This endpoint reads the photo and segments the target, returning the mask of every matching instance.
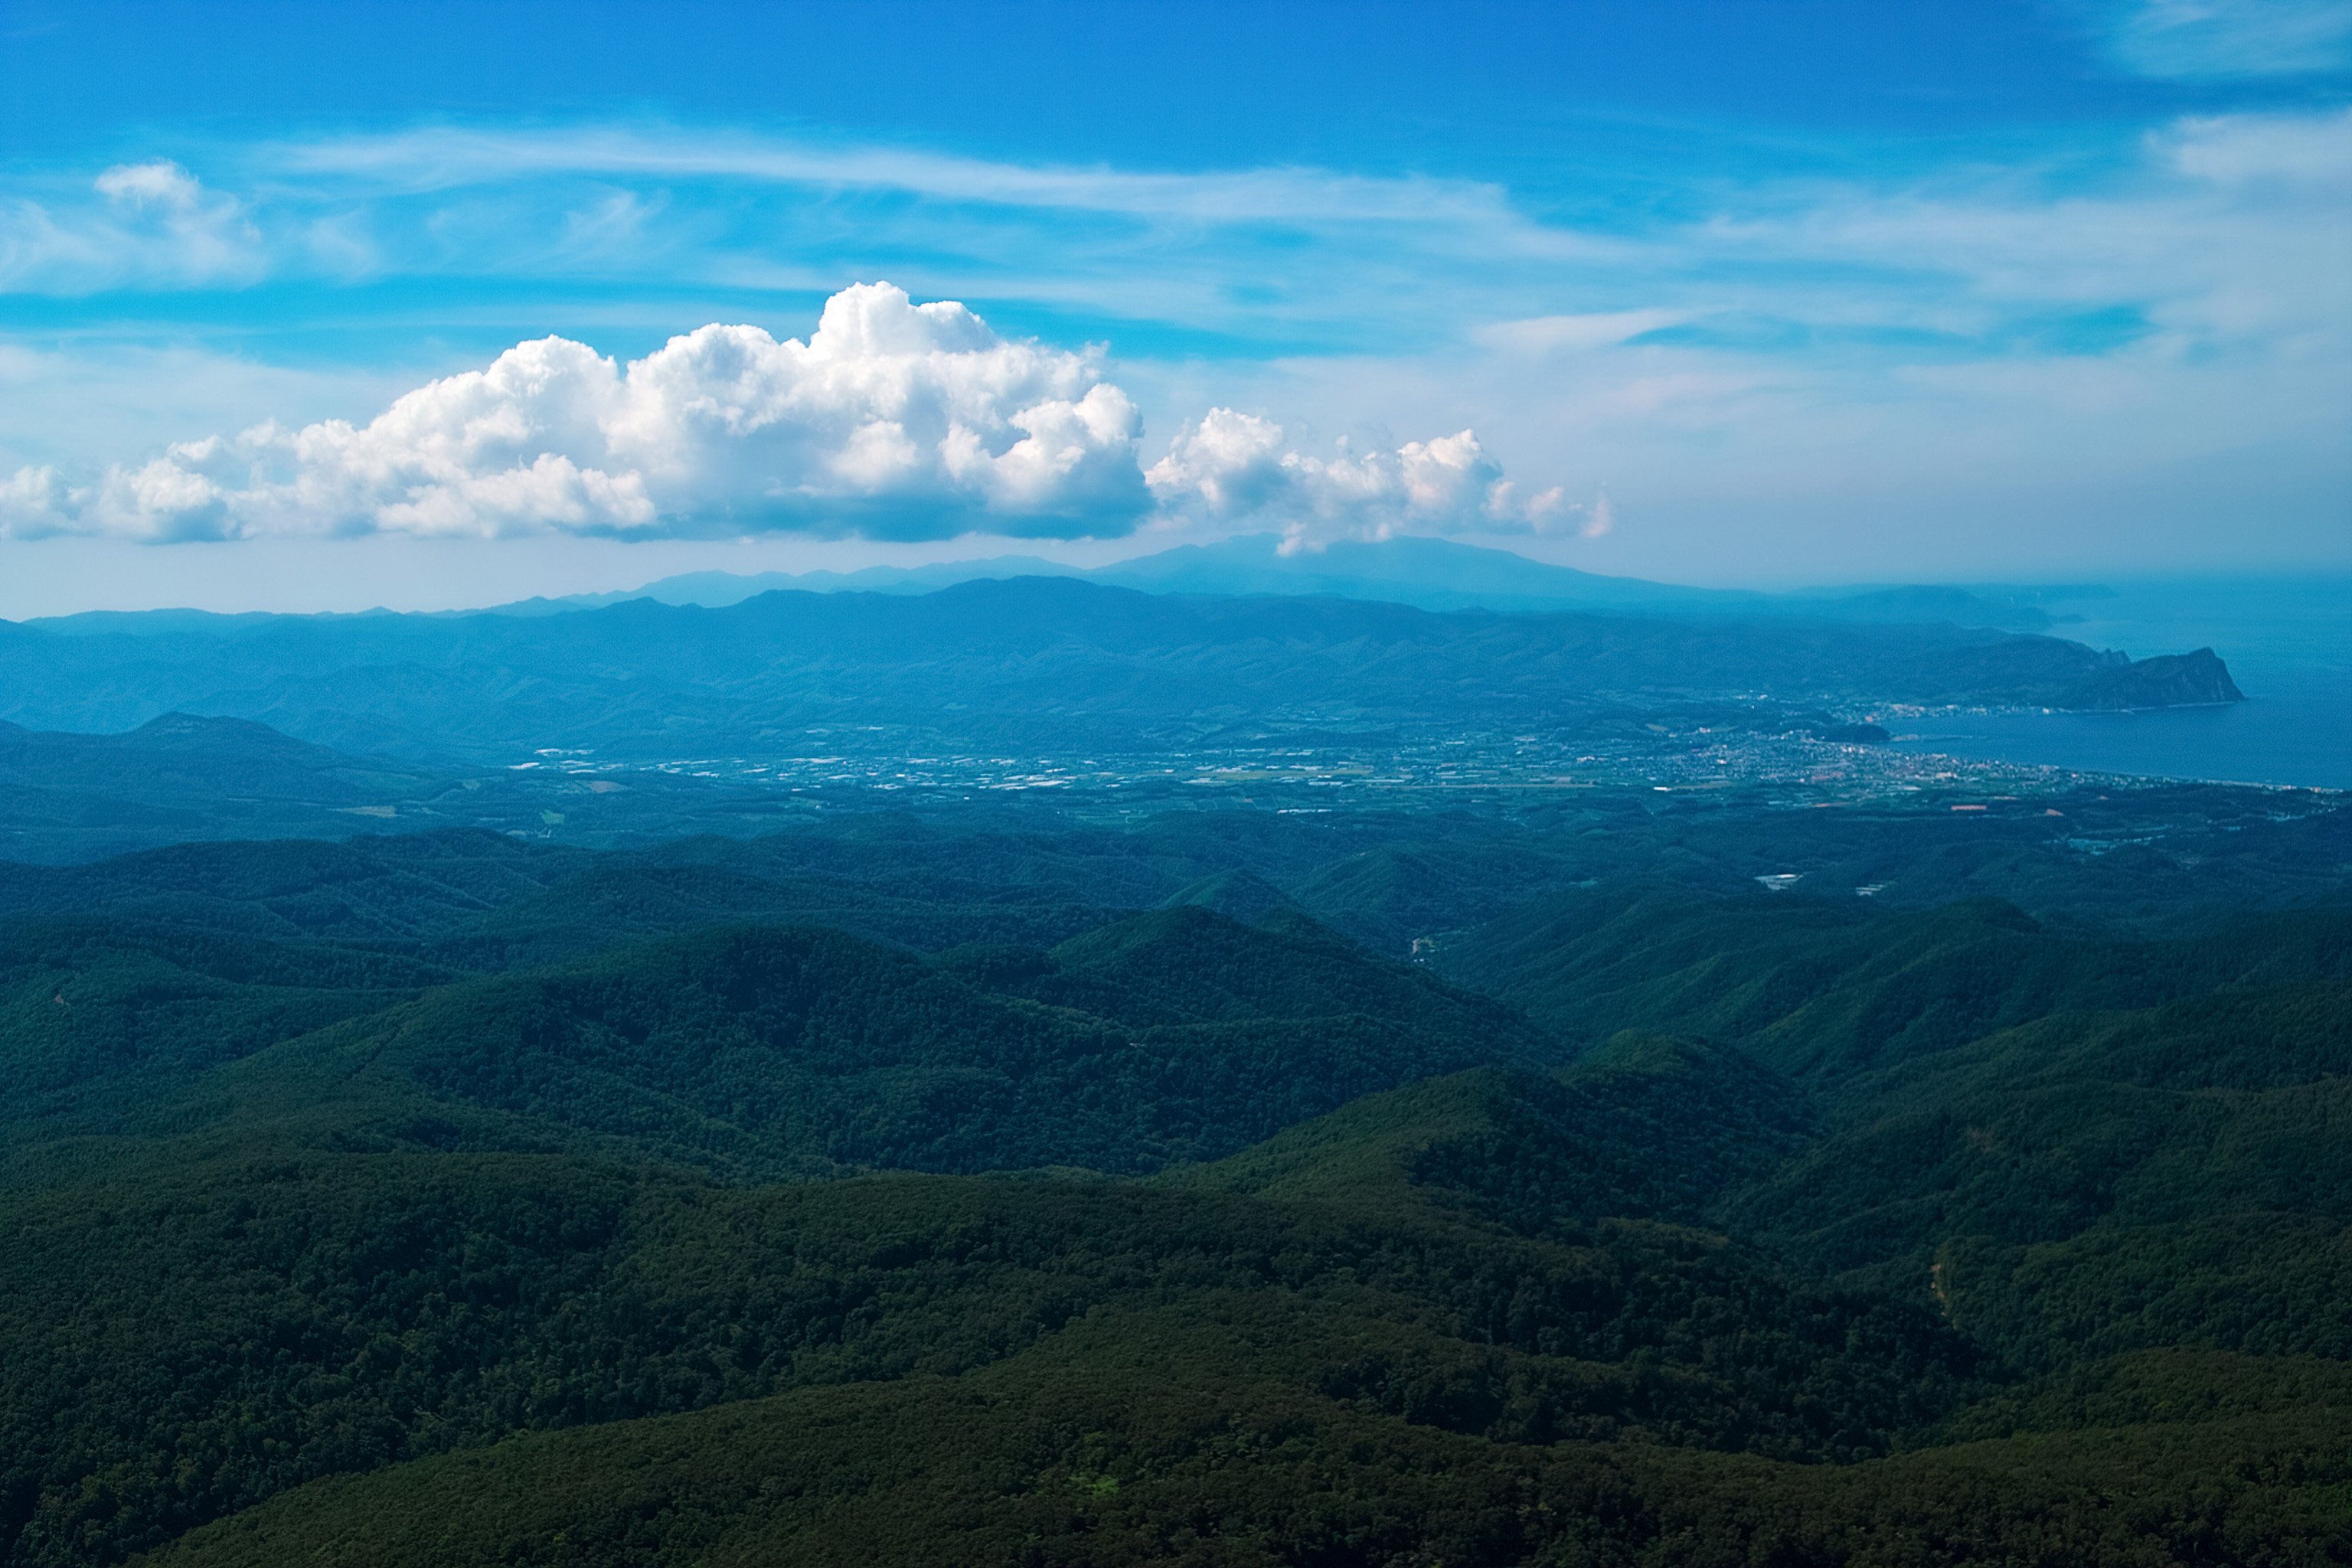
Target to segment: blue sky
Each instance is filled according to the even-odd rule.
[[[292,607],[450,605],[633,584],[677,569],[834,566],[1038,550],[1091,561],[1238,531],[1281,531],[1297,547],[1399,531],[1446,533],[1598,571],[1716,583],[1949,580],[2347,564],[2352,541],[2352,5],[2335,0],[1547,5],[63,5],[0,2],[0,616],[140,602]]]

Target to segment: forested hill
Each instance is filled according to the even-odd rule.
[[[1381,718],[1540,720],[1600,700],[1736,692],[1893,701],[2119,708],[2236,699],[2225,668],[2210,656],[2151,670],[2063,639],[1922,625],[1446,613],[1339,598],[1163,596],[1063,579],[971,582],[919,596],[775,592],[717,611],[641,600],[561,616],[113,616],[0,628],[0,718],[30,729],[119,731],[173,710],[258,720],[311,742],[416,757],[517,755],[541,746],[596,747],[608,756],[640,757],[752,743],[793,726],[825,722],[923,722],[964,735],[1095,740],[1192,716],[1344,712]]]
[[[1047,845],[973,847],[922,948],[796,922],[748,921],[757,847],[718,844],[685,879],[480,838],[374,847],[219,845],[28,879],[0,933],[0,1562],[462,1563],[858,1560],[1086,1563],[1474,1561],[1708,1562],[1676,1541],[1788,1563],[2317,1562],[2346,1527],[2347,1322],[2346,916],[2326,909],[2221,919],[2194,942],[2065,937],[1988,900],[1925,911],[1608,884],[1535,903],[1440,943],[1443,964],[1531,1010],[1362,951],[1238,874],[1180,886],[1161,910],[1095,910],[1057,940],[1017,935],[1069,917],[1030,897]],[[884,891],[940,876],[934,839],[838,840],[877,901],[844,913],[926,930]],[[677,932],[539,964],[549,938],[624,920]],[[768,908],[845,896],[807,880],[764,883]],[[1251,925],[1185,900],[1256,906]]]
[[[976,802],[950,813],[813,811],[781,834],[604,852],[465,829],[349,841],[183,844],[89,865],[0,867],[0,1568],[300,1563],[617,1568],[678,1563],[1079,1564],[1786,1564],[1795,1568],[1948,1568],[1981,1563],[2326,1565],[2352,1536],[2352,922],[2345,814],[2273,794],[2087,787],[1976,812],[1907,808],[1836,817],[1722,793],[1595,792],[1514,812],[1192,810],[1112,819]],[[256,765],[347,765],[249,733]]]

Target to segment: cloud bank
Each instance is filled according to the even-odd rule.
[[[1146,473],[1139,458],[1143,423],[1134,402],[1106,376],[1103,354],[1005,340],[959,302],[916,303],[899,288],[876,282],[835,293],[806,343],[744,325],[706,325],[626,365],[561,336],[517,344],[484,369],[434,381],[402,396],[365,426],[331,419],[291,430],[268,421],[236,436],[173,443],[161,457],[73,484],[53,466],[24,467],[0,485],[0,531],[17,537],[95,532],[163,542],[291,534],[730,536],[782,531],[900,541],[946,538],[975,530],[1019,537],[1101,537],[1126,534],[1148,518],[1280,521],[1297,538],[1536,523],[1559,509],[1557,490],[1523,502],[1471,432],[1322,460],[1285,448],[1281,427],[1255,416],[1212,408]],[[169,174],[130,170],[132,179],[176,198]]]

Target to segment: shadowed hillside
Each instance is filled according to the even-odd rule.
[[[1068,1562],[1763,1561],[1805,1563],[2320,1562],[2346,1534],[2352,1429],[2346,914],[2326,902],[2332,817],[2199,816],[2212,862],[2067,849],[2033,801],[1977,817],[1822,815],[1643,795],[1491,814],[1198,812],[1104,826],[1034,811],[815,815],[789,833],[602,852],[482,833],[176,847],[97,863],[0,871],[0,1563],[646,1563],[730,1552],[758,1561]],[[1754,868],[1836,855],[1911,888],[2030,894],[2062,924],[1991,896],[1916,905],[1760,889]],[[2101,802],[2086,792],[2063,810],[2162,823],[2189,795]]]

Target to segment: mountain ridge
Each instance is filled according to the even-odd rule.
[[[1278,535],[1258,534],[1184,546],[1088,568],[1022,554],[908,567],[877,566],[848,572],[732,574],[709,570],[660,579],[635,589],[530,599],[490,607],[490,613],[535,616],[595,608],[643,597],[670,604],[722,607],[771,590],[919,594],[969,581],[1050,574],[1159,592],[1224,596],[1263,595],[1330,596],[1403,603],[1432,610],[1482,608],[1506,613],[1586,610],[1685,615],[1780,616],[1865,621],[1947,621],[2014,630],[2042,630],[2057,623],[2045,606],[2053,603],[2112,596],[2105,587],[2084,584],[2045,586],[1871,584],[1773,591],[1705,588],[1602,574],[1535,560],[1511,552],[1413,535],[1379,542],[1340,541],[1314,551],[1284,553]]]
[[[920,596],[772,591],[719,610],[635,600],[567,616],[271,617],[230,631],[60,634],[35,625],[0,626],[0,718],[32,729],[125,730],[173,709],[259,721],[310,742],[399,757],[509,761],[539,748],[596,747],[615,760],[753,751],[799,729],[846,722],[929,725],[944,743],[1131,747],[1152,728],[1282,717],[1289,725],[1544,721],[1604,702],[1731,694],[1953,706],[2146,707],[2165,700],[2230,700],[2226,666],[2204,654],[2135,677],[2147,664],[2058,638],[1932,624],[1433,611],[1398,603],[1315,597],[1190,597],[1055,577],[958,584]]]

